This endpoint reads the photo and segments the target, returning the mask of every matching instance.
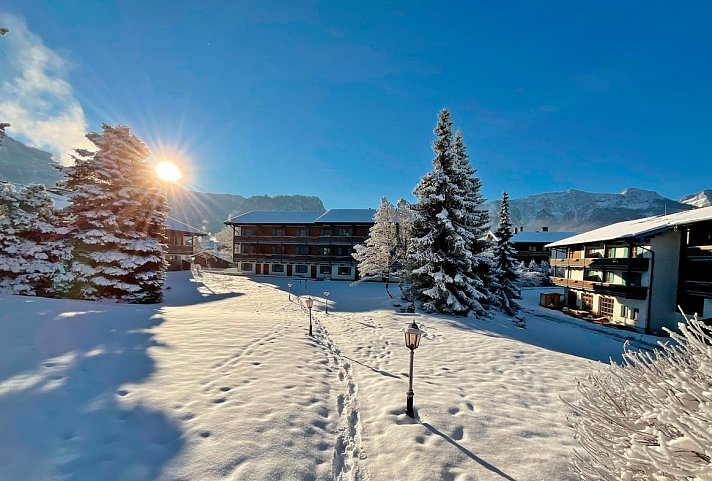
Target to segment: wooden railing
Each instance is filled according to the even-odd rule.
[[[593,290],[594,283],[591,281],[577,280],[573,279],[569,279],[558,277],[550,277],[551,283],[558,286],[569,287],[573,287],[590,290]]]
[[[167,254],[178,255],[188,255],[193,254],[193,245],[174,245],[168,244]]]
[[[577,267],[582,268],[590,266],[595,259],[593,258],[553,258],[548,261],[552,267]]]

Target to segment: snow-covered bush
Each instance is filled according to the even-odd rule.
[[[516,271],[519,281],[519,287],[540,287],[546,285],[547,276],[543,273],[541,268],[533,259],[527,267],[522,261],[516,266]]]
[[[572,461],[572,468],[583,481],[653,480],[658,481],[700,481],[712,479],[712,329],[695,318],[679,325],[681,334],[670,333],[674,341],[653,352],[625,352],[623,365],[613,364],[603,373],[590,375],[578,384],[580,399],[569,405],[575,411],[571,419],[576,431],[576,438],[586,453],[575,452]]]

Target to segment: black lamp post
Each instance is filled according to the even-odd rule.
[[[324,292],[325,300],[325,314],[328,314],[328,298],[330,294],[329,290]]]
[[[418,346],[421,338],[425,331],[421,331],[414,320],[411,325],[405,330],[405,344],[410,350],[409,388],[407,392],[407,402],[406,415],[414,419],[413,399],[414,397],[413,386],[413,371],[414,351]]]
[[[309,328],[309,335],[312,336],[312,309],[314,301],[313,298],[310,297],[305,300],[306,305],[309,310],[309,323],[310,321]]]
[[[289,299],[291,302],[291,295],[292,283],[289,283],[287,284],[288,288],[288,293]]]

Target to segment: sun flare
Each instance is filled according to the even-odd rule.
[[[168,182],[174,182],[180,179],[181,175],[180,169],[172,162],[164,160],[157,163],[155,168],[157,176],[161,179]]]

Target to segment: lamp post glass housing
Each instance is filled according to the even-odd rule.
[[[305,302],[306,306],[309,310],[309,322],[310,320],[309,329],[309,335],[312,336],[312,309],[314,301],[313,298],[309,297],[310,298],[307,298]]]
[[[414,419],[413,397],[414,399],[413,384],[413,371],[414,351],[419,345],[419,343],[424,331],[420,330],[414,320],[411,325],[405,330],[405,344],[410,350],[409,388],[407,392],[407,402],[406,415]]]

